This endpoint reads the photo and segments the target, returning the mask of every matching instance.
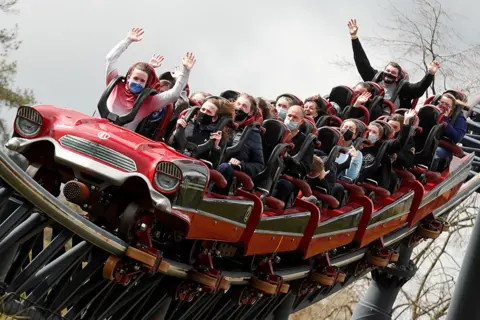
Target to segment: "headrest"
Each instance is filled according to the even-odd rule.
[[[343,121],[351,121],[355,123],[357,128],[359,138],[360,137],[366,136],[367,130],[367,126],[364,122],[359,119],[355,119],[349,118],[351,119],[346,119]]]
[[[273,119],[268,119],[264,121],[262,125],[265,129],[265,133],[263,135],[263,139],[267,141],[271,141],[277,143],[284,141],[285,141],[286,136],[288,133],[288,129],[284,123],[280,121]]]
[[[293,100],[294,105],[298,105],[303,106],[303,101],[296,96],[292,94],[288,93],[287,93],[279,95],[276,99],[275,102],[276,103],[282,97],[287,97]]]
[[[374,92],[373,95],[373,97],[378,96],[384,96],[385,92],[384,88],[378,83],[371,81],[365,82],[369,84],[373,87]]]
[[[331,104],[336,103],[340,108],[340,110],[342,110],[347,106],[353,103],[356,98],[356,95],[353,89],[347,86],[340,85],[342,86],[339,86],[333,87],[329,95],[328,99]]]
[[[443,94],[448,93],[454,96],[456,100],[459,100],[466,103],[468,102],[468,98],[467,95],[462,92],[458,90],[451,89],[444,92]]]
[[[233,101],[237,99],[237,98],[240,94],[241,93],[233,90],[226,90],[220,94],[220,97],[225,98],[225,99]]]
[[[395,133],[393,129],[388,122],[387,122],[383,120],[376,120],[370,123],[376,123],[382,126],[384,133],[382,138],[386,140],[392,139],[393,138]]]
[[[440,123],[443,122],[443,118],[444,118],[442,110],[437,106],[433,105],[424,105],[418,112],[418,117],[420,121],[420,125],[423,127],[424,126],[432,126]]]
[[[409,79],[409,75],[402,67],[402,70],[400,74],[400,79],[403,80],[408,81]]]
[[[342,146],[343,146],[345,142],[344,141],[343,135],[339,129],[340,128],[332,127],[328,127],[327,126],[320,128],[318,131],[318,139],[321,143],[320,149],[324,152],[328,154],[329,154],[333,147],[337,145]]]

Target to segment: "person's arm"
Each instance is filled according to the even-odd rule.
[[[461,116],[459,116],[456,120],[453,127],[451,123],[448,123],[444,130],[444,136],[448,137],[451,141],[455,144],[459,143],[462,140],[466,133],[466,128],[467,126],[465,117]]]
[[[350,165],[346,171],[346,176],[353,180],[357,179],[361,169],[363,161],[363,155],[361,151],[357,150],[357,156],[350,161]]]
[[[374,69],[371,65],[365,52],[357,36],[356,38],[352,38],[352,45],[354,56],[354,61],[357,69],[364,82],[365,81],[372,81],[375,76],[378,72],[378,70]]]
[[[249,137],[248,144],[245,145],[244,148],[249,148],[250,150],[249,158],[247,162],[241,162],[240,166],[241,170],[247,173],[250,177],[254,177],[258,175],[265,167],[263,153],[263,149],[260,132],[255,129],[250,132]]]
[[[176,78],[175,85],[169,90],[158,94],[153,97],[153,101],[154,109],[157,110],[163,108],[167,104],[172,102],[179,98],[187,83],[190,71],[193,67],[195,63],[195,58],[192,53],[188,53],[182,60],[183,66],[180,71],[176,74]]]
[[[415,83],[406,82],[400,91],[399,96],[405,97],[413,99],[421,97],[428,89],[433,82],[436,73],[440,67],[440,65],[437,61],[433,61],[428,67],[428,71],[423,78],[419,82]]]
[[[390,154],[397,153],[401,152],[406,146],[409,136],[410,138],[411,129],[410,125],[403,125],[396,139],[390,143],[388,147],[387,146],[386,154]]]
[[[131,43],[140,41],[142,40],[141,36],[142,36],[144,32],[142,28],[133,28],[128,34],[126,38],[121,41],[113,48],[109,52],[106,57],[106,84],[108,85],[118,74],[117,63],[119,58],[124,51],[128,48]]]

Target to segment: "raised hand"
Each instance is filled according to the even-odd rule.
[[[135,42],[138,42],[142,40],[141,36],[144,34],[144,29],[142,28],[132,28],[128,34],[129,35],[127,35],[129,39]]]
[[[151,65],[155,68],[160,67],[163,62],[164,58],[164,57],[158,54],[154,54],[151,59],[150,61],[150,65]]]
[[[404,115],[404,124],[406,125],[410,125],[412,123],[412,119],[417,115],[417,112],[413,109],[409,109]]]
[[[428,72],[433,75],[435,75],[437,71],[438,71],[440,67],[440,63],[438,61],[433,61],[429,66],[428,68]]]
[[[187,52],[185,56],[182,59],[182,63],[184,67],[188,70],[191,70],[196,62],[195,57],[192,52]]]
[[[364,92],[363,94],[358,97],[354,104],[354,106],[360,106],[365,105],[365,103],[369,100],[372,95],[372,94],[368,92]]]
[[[352,19],[347,23],[349,30],[350,34],[352,37],[357,35],[358,29],[358,28],[357,24],[356,19]]]

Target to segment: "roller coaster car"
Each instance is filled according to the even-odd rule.
[[[359,186],[354,183],[344,183],[350,195],[348,203],[342,206],[322,208],[298,198],[289,206],[271,195],[280,178],[291,180],[306,197],[313,192],[303,180],[281,175],[284,167],[283,156],[292,147],[287,129],[283,123],[275,120],[264,120],[262,140],[266,168],[253,180],[240,173],[236,174],[241,186],[229,195],[219,195],[208,191],[209,182],[225,187],[226,181],[213,164],[193,158],[200,148],[210,148],[210,144],[199,145],[189,150],[189,156],[182,153],[189,148],[178,129],[177,138],[181,140],[180,153],[164,143],[154,141],[120,126],[133,120],[144,99],[154,92],[145,88],[140,94],[131,112],[123,117],[111,113],[102,99],[99,104],[100,118],[94,118],[69,109],[49,105],[23,106],[18,109],[14,127],[14,136],[7,142],[7,147],[24,155],[30,163],[27,172],[51,194],[60,194],[60,183],[64,184],[63,193],[68,200],[81,206],[87,218],[111,232],[116,233],[133,246],[147,250],[154,248],[163,252],[163,256],[191,263],[204,254],[196,254],[196,245],[191,246],[192,240],[200,240],[208,250],[207,269],[212,270],[212,255],[232,257],[243,262],[253,255],[269,257],[258,264],[272,271],[270,258],[298,253],[305,259],[343,247],[353,250],[364,247],[406,225],[412,226],[454,196],[468,175],[474,154],[454,158],[449,168],[440,174],[440,180],[424,184],[406,179],[394,194],[381,193],[374,202],[366,196],[362,188],[367,188],[368,181]],[[335,128],[321,128],[319,132],[320,146],[333,162],[340,149],[337,145],[341,139],[341,133]],[[419,112],[420,126],[436,110],[426,106],[425,112]],[[310,133],[297,156],[301,158],[301,154],[316,138]],[[223,269],[238,267],[238,263],[223,259]],[[437,127],[438,122],[435,116],[430,129],[423,127],[428,134]],[[424,145],[432,154],[430,135]],[[424,150],[420,149],[419,165],[423,163]],[[303,263],[301,259],[286,260],[294,264]],[[192,117],[196,109],[190,108],[188,117]],[[235,151],[226,149],[224,155]],[[222,121],[220,127],[228,124]]]

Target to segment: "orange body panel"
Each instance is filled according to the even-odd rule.
[[[320,253],[328,251],[348,244],[353,241],[355,234],[356,230],[352,230],[354,231],[344,233],[340,233],[333,235],[325,236],[321,237],[313,238],[309,245],[306,249],[304,253],[304,258],[306,259],[310,257],[314,256]]]
[[[277,252],[282,252],[293,251],[297,249],[303,236],[292,236],[273,234],[258,233],[254,233],[247,246],[244,255],[247,256],[259,254],[265,254]]]
[[[185,213],[190,217],[191,223],[186,238],[191,239],[213,240],[233,243],[239,241],[244,231],[244,228],[234,224],[200,214],[189,212]]]

